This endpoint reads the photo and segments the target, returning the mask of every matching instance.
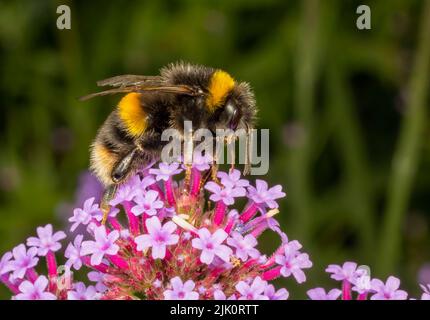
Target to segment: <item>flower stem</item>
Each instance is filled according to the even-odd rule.
[[[197,196],[200,192],[200,187],[201,175],[200,171],[194,168],[192,170],[192,182],[191,195],[193,196]]]
[[[280,271],[282,267],[280,266],[278,266],[276,267],[264,272],[262,275],[263,280],[269,281],[278,278],[280,275]]]
[[[109,256],[109,260],[115,265],[119,268],[123,270],[127,270],[129,269],[129,265],[128,264],[124,259],[117,255],[111,255],[113,256]]]
[[[35,270],[36,269],[32,268],[26,271],[26,275],[29,280],[33,283],[37,280],[38,276],[38,275]]]
[[[46,259],[48,272],[49,282],[49,291],[54,292],[56,291],[57,271],[57,265],[55,256],[54,252],[50,251],[47,252]]]
[[[236,220],[235,218],[230,218],[227,223],[227,224],[224,229],[224,231],[228,234],[230,234],[235,224]]]
[[[10,282],[8,275],[5,274],[0,277],[0,281],[14,294],[18,294],[20,291],[17,286]]]
[[[366,300],[367,298],[367,293],[362,293],[358,295],[357,300]]]
[[[251,235],[252,235],[256,238],[257,238],[268,228],[267,223],[264,223],[257,226],[252,230]]]
[[[160,200],[163,201],[165,200],[165,197],[163,192],[159,186],[158,184],[154,184],[152,185],[148,188],[157,192],[158,192]]]
[[[119,231],[123,230],[121,225],[117,219],[112,217],[109,217],[108,220],[111,226],[115,229]]]
[[[344,280],[342,284],[342,300],[350,300],[352,299],[351,294],[351,285],[349,281],[345,280]]]
[[[176,203],[175,200],[172,183],[172,179],[170,178],[166,181],[165,182],[165,187],[167,200],[170,206],[175,206]]]
[[[246,222],[250,220],[257,212],[259,208],[257,204],[254,202],[251,203],[245,210],[240,217],[240,219],[242,222]]]
[[[225,204],[221,199],[220,201],[218,201],[215,208],[214,219],[213,221],[216,226],[220,226],[223,221],[226,211],[227,206]]]
[[[131,233],[134,235],[138,235],[139,233],[139,221],[137,217],[131,212],[132,205],[131,202],[127,201],[124,201],[123,204],[129,223]]]

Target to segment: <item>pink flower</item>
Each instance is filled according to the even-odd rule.
[[[65,239],[66,235],[63,231],[59,231],[53,234],[53,228],[51,224],[49,224],[44,227],[37,227],[37,233],[38,237],[31,237],[27,239],[27,246],[34,247],[38,248],[38,256],[45,256],[49,251],[54,252],[58,251],[61,247],[60,240]]]
[[[39,276],[34,283],[26,280],[22,282],[19,286],[20,293],[18,293],[15,297],[16,300],[56,300],[56,296],[49,292],[45,292],[48,285],[48,279],[44,276]]]
[[[302,269],[308,268],[312,267],[312,263],[309,259],[308,254],[298,251],[298,242],[293,241],[284,245],[284,254],[275,256],[275,262],[282,266],[280,272],[282,276],[287,277],[293,275],[297,282],[300,283],[306,281],[306,277]]]
[[[217,175],[219,179],[220,178],[221,182],[224,186],[233,188],[240,187],[248,187],[249,185],[249,181],[245,179],[240,179],[241,175],[240,171],[236,169],[234,169],[228,173],[220,171]]]
[[[141,192],[146,191],[147,188],[152,185],[156,182],[154,178],[150,175],[145,176],[141,179],[138,174],[129,179],[129,181],[128,184],[132,186],[132,188],[138,192]]]
[[[227,239],[227,244],[237,249],[236,250],[235,256],[243,261],[247,260],[249,255],[252,258],[257,258],[260,254],[258,250],[254,248],[257,244],[255,237],[249,234],[244,237],[238,232],[233,232],[230,238]]]
[[[385,284],[381,280],[377,279],[373,279],[371,282],[372,289],[377,292],[371,296],[371,300],[406,300],[408,295],[406,291],[398,290],[400,286],[400,280],[393,276],[389,276]]]
[[[225,187],[223,188],[219,185],[216,183],[212,181],[210,181],[205,185],[205,189],[213,193],[212,194],[209,198],[211,200],[215,202],[217,202],[221,201],[226,205],[230,205],[234,204],[234,198],[238,197],[242,197],[246,195],[246,191],[244,188],[240,187],[233,188],[229,186],[230,187]]]
[[[358,277],[355,281],[354,285],[352,288],[352,290],[357,292],[360,294],[364,294],[370,292],[371,288],[371,278],[366,274],[361,275],[363,276]]]
[[[357,269],[357,264],[354,262],[346,262],[341,266],[334,264],[329,265],[326,269],[327,274],[328,273],[332,273],[331,278],[338,281],[342,281],[346,280],[350,282],[350,283],[354,283],[356,279],[365,273],[365,269]]]
[[[83,238],[83,235],[77,235],[73,243],[69,243],[65,251],[65,257],[69,259],[66,261],[65,265],[70,268],[72,265],[74,269],[78,270],[80,269],[82,265],[81,254],[81,246]]]
[[[39,260],[36,256],[37,256],[37,248],[31,248],[27,251],[24,244],[20,244],[14,248],[12,252],[14,259],[10,265],[10,270],[14,272],[12,275],[14,278],[21,279],[23,278],[28,270],[36,266]]]
[[[228,235],[223,229],[219,229],[212,235],[207,228],[203,228],[198,231],[199,238],[194,238],[192,241],[192,246],[197,249],[202,250],[200,257],[201,262],[207,264],[211,264],[215,256],[219,257],[221,259],[226,262],[229,262],[230,257],[232,253],[231,249],[225,245],[222,244]]]
[[[420,286],[423,291],[421,298],[421,300],[430,300],[430,286],[428,283],[427,286],[421,285]]]
[[[213,296],[214,300],[237,300],[236,296],[234,294],[227,298],[225,294],[222,290],[218,289],[216,289],[215,291],[214,289]]]
[[[263,180],[257,179],[255,189],[253,186],[249,186],[248,189],[249,198],[253,200],[257,204],[264,204],[271,209],[278,208],[278,204],[275,200],[279,198],[285,197],[286,193],[282,192],[282,186],[277,185],[269,189],[267,182]]]
[[[110,209],[109,213],[108,211],[108,219],[111,218],[115,218],[120,211],[119,209],[113,206]],[[94,212],[92,217],[96,220],[98,221],[102,221],[103,217],[103,214],[101,210]]]
[[[264,292],[267,286],[267,282],[263,280],[258,276],[259,277],[254,278],[253,282],[250,285],[244,281],[240,281],[236,286],[236,290],[240,293],[241,296],[237,299],[242,300],[266,300],[270,299],[265,295],[264,296]]]
[[[282,288],[276,291],[274,286],[270,284],[266,286],[264,293],[264,295],[268,297],[270,301],[271,300],[287,300],[289,296],[289,292],[284,288]]]
[[[140,179],[139,175],[135,175],[129,179],[126,183],[120,185],[116,193],[114,199],[110,200],[110,205],[115,206],[121,203],[131,201],[137,196],[145,192],[147,187],[155,183],[154,177],[150,176],[146,176],[142,179]]]
[[[137,250],[142,251],[146,250],[148,248],[152,247],[152,255],[153,259],[164,259],[166,252],[166,246],[177,244],[180,236],[173,234],[176,229],[176,224],[171,221],[167,222],[162,227],[160,220],[156,217],[152,217],[146,220],[146,225],[148,232],[148,234],[137,236],[134,240],[137,245]]]
[[[163,294],[165,300],[196,300],[199,298],[199,294],[193,290],[196,284],[191,280],[189,280],[183,283],[179,276],[173,278],[170,282],[172,290],[165,290]]]
[[[159,165],[159,169],[151,169],[150,168],[149,173],[155,175],[156,177],[156,181],[161,181],[159,180],[167,181],[169,180],[171,176],[178,174],[183,170],[179,168],[179,164],[175,162],[170,164],[165,163],[161,162]]]
[[[320,288],[315,288],[307,291],[307,294],[311,300],[337,300],[340,296],[342,293],[342,291],[338,289],[333,289],[326,293],[325,289],[318,287]]]
[[[10,272],[12,269],[11,261],[10,261],[12,258],[12,254],[11,252],[7,252],[1,257],[0,264],[0,276],[1,276]]]
[[[96,290],[100,293],[103,293],[107,288],[104,282],[106,279],[106,274],[105,274],[101,272],[94,271],[90,271],[87,275],[88,279],[91,281],[96,283],[95,286]]]
[[[67,299],[70,300],[98,300],[100,296],[100,294],[99,294],[94,286],[88,286],[87,288],[83,282],[78,282],[73,286],[73,290],[68,291],[67,295]]]
[[[134,215],[138,216],[144,213],[150,216],[153,216],[157,214],[157,209],[161,209],[163,206],[163,202],[156,199],[159,197],[157,192],[153,190],[149,190],[151,191],[147,191],[145,194],[139,195],[135,198],[136,205],[131,209],[131,210]]]
[[[104,226],[99,226],[101,227],[96,227],[94,231],[95,241],[84,241],[82,244],[81,255],[91,255],[91,265],[99,265],[102,261],[104,255],[114,255],[119,251],[119,246],[115,242],[120,236],[118,230],[111,231],[108,235]]]
[[[208,154],[202,155],[201,153],[197,152],[195,152],[193,158],[193,162],[192,167],[199,171],[204,171],[209,169],[211,164],[213,163],[213,158]]]
[[[78,208],[74,209],[73,214],[73,215],[68,221],[73,223],[70,229],[71,232],[75,231],[77,227],[81,224],[86,225],[91,221],[92,215],[101,212],[99,208],[98,204],[94,204],[94,202],[95,198],[93,197],[88,199],[84,202],[83,208]]]

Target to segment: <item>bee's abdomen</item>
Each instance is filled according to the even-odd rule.
[[[91,147],[91,152],[90,165],[91,169],[97,176],[103,184],[108,185],[113,183],[112,178],[112,173],[114,168],[120,159],[129,152],[134,147],[133,139],[128,135],[126,130],[124,129],[116,111],[113,111],[100,129],[94,142]]]
[[[110,148],[96,140],[91,147],[91,152],[90,165],[91,169],[94,173],[105,186],[112,184],[112,180],[111,175],[114,167],[119,159],[118,154],[114,153]]]

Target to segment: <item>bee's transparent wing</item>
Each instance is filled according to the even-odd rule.
[[[102,96],[119,93],[124,93],[135,92],[142,93],[151,91],[154,92],[159,92],[188,95],[194,95],[192,96],[203,94],[192,87],[184,85],[172,85],[165,82],[161,76],[126,75],[119,75],[96,82],[98,86],[110,86],[114,88],[91,94],[81,97],[80,100],[87,100],[98,96]]]
[[[148,85],[143,85],[130,86],[115,88],[94,93],[81,97],[80,100],[83,101],[99,96],[103,96],[112,94],[123,93],[135,92],[139,93],[150,92],[159,92],[176,94],[189,95],[193,96],[201,94],[194,89],[188,86],[182,85]]]
[[[120,75],[101,80],[97,82],[98,87],[99,86],[125,87],[130,86],[141,85],[145,83],[157,83],[159,84],[163,82],[162,76],[155,76],[133,75]]]

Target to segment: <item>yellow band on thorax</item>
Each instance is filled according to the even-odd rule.
[[[211,112],[215,111],[218,107],[220,107],[225,100],[227,96],[235,86],[235,82],[233,78],[226,72],[221,70],[216,70],[211,77],[208,89],[209,93],[208,98],[207,96],[206,104],[208,108]]]
[[[141,135],[145,130],[147,126],[147,116],[142,107],[140,98],[142,94],[136,93],[129,93],[121,99],[118,105],[120,119],[124,122],[127,132],[133,137]]]

